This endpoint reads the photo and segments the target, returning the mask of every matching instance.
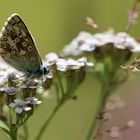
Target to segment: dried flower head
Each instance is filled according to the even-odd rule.
[[[97,29],[95,30],[99,29],[99,27],[92,18],[88,17],[86,17],[86,24],[94,29]]]
[[[7,104],[11,104],[9,103],[13,102],[14,99],[16,99],[16,89],[12,87],[4,87],[6,88],[2,88],[3,92],[7,95],[6,102]]]
[[[28,81],[24,81],[20,86],[20,89],[22,89],[23,95],[24,98],[31,97],[35,96],[36,94],[37,87],[37,83],[35,81],[31,80],[26,80]]]
[[[125,70],[130,70],[134,72],[135,72],[139,71],[140,63],[140,59],[135,59],[133,63],[129,65],[121,66],[121,68],[123,68]]]

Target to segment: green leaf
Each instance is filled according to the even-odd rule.
[[[0,129],[1,129],[9,135],[10,131],[9,127],[2,121],[0,119]]]

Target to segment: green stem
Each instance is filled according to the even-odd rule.
[[[63,104],[64,102],[64,100],[61,100],[56,106],[52,112],[51,112],[49,116],[45,122],[42,126],[41,129],[40,129],[38,134],[36,138],[34,139],[36,140],[40,140],[44,133],[47,127],[57,112]]]
[[[85,140],[90,140],[95,129],[97,121],[97,116],[98,116],[101,104],[101,101],[99,101],[97,108],[95,112],[92,113],[94,113],[92,122],[87,134]],[[101,98],[100,97],[100,99],[101,99]]]
[[[63,97],[65,94],[65,93],[61,79],[60,75],[59,74],[58,72],[57,76],[58,82],[60,86],[62,95]]]
[[[24,120],[20,120],[22,121],[18,124],[18,127],[20,127],[27,122],[27,120],[32,116],[31,115],[27,116]]]
[[[29,139],[29,135],[28,128],[27,124],[24,124],[23,129],[24,129],[24,133],[25,135],[24,140],[28,140]]]
[[[56,92],[56,100],[58,104],[60,100],[59,93],[59,89],[58,84],[54,82],[54,84]]]
[[[59,82],[62,95],[62,98],[61,98],[56,106],[50,114],[49,116],[44,123],[39,131],[37,136],[36,136],[35,140],[40,140],[43,135],[49,124],[52,120],[55,115],[62,106],[67,100],[71,98],[71,95],[75,92],[76,88],[75,90],[74,86],[68,90],[68,88],[66,93],[65,94],[62,82],[60,77],[58,74],[58,82]]]
[[[91,140],[92,139],[93,133],[96,127],[97,121],[97,115],[98,117],[100,110],[101,112],[104,107],[107,96],[107,93],[109,95],[110,90],[111,86],[109,85],[104,84],[106,85],[104,85],[103,83],[102,88],[99,98],[98,104],[95,112],[94,113],[92,122],[88,132],[86,136],[85,140]]]
[[[17,134],[18,128],[16,126],[12,126],[10,131],[11,135],[10,133],[11,140],[17,140]]]
[[[12,109],[10,107],[10,109],[9,112],[10,110],[9,114],[10,124],[12,124]]]

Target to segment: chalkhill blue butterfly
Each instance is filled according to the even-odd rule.
[[[23,72],[29,77],[36,77],[41,76],[41,75],[46,73],[47,71],[45,67],[43,67],[41,58],[38,51],[33,38],[27,27],[24,22],[18,14],[12,14],[7,20],[5,23],[0,35],[0,54],[5,61],[10,65],[17,69],[18,70]]]

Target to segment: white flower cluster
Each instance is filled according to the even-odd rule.
[[[89,67],[93,67],[93,63],[87,61],[86,57],[78,58],[80,59],[75,60],[71,58],[67,59],[63,58],[59,58],[57,54],[53,53],[49,53],[45,58],[45,65],[48,69],[49,68],[53,65],[55,65],[57,70],[62,72],[66,72],[68,70],[75,70],[80,68],[84,66]]]
[[[36,98],[32,97],[29,97],[24,100],[19,99],[15,99],[13,103],[12,101],[9,105],[9,107],[14,108],[16,112],[16,113],[20,114],[24,111],[27,111],[32,110],[30,109],[32,108],[27,105],[34,104],[39,104],[42,102],[40,101]]]
[[[90,52],[95,50],[97,46],[98,47],[101,47],[107,44],[113,44],[114,47],[118,49],[128,49],[133,52],[139,52],[140,50],[140,43],[139,43],[132,37],[128,34],[124,32],[121,32],[115,33],[114,30],[110,29],[108,31],[100,33],[93,34],[86,32],[80,32],[78,36],[72,40],[72,42],[70,44],[66,45],[62,53],[62,55],[66,56],[69,55],[78,55],[82,53],[83,52]]]

